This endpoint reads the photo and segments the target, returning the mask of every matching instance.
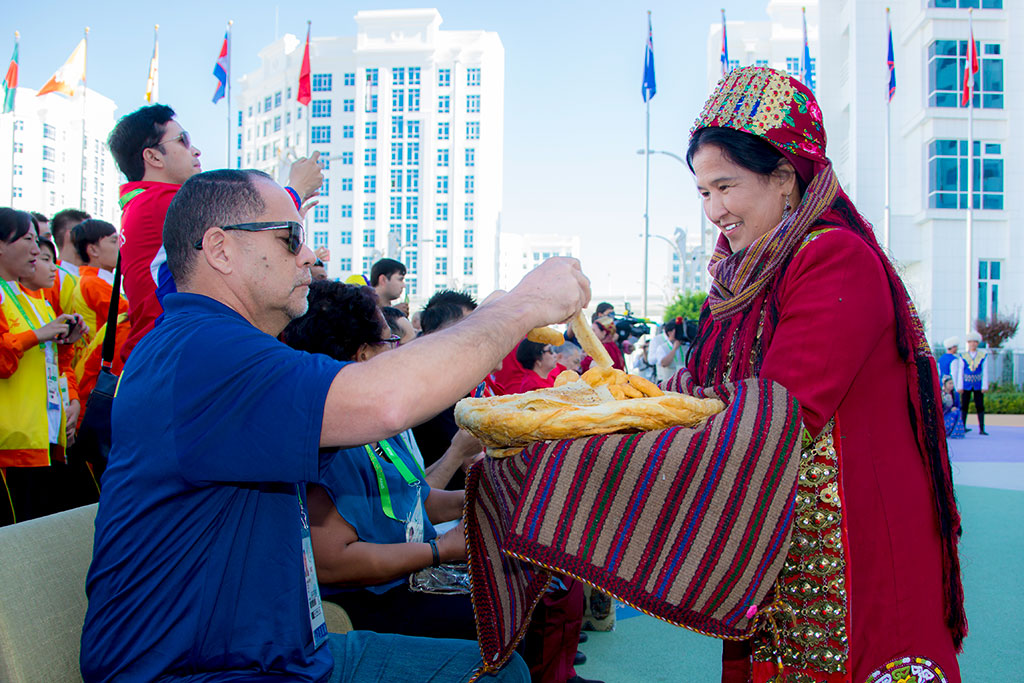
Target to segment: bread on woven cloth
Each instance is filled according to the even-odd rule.
[[[719,399],[703,399],[676,393],[667,393],[654,397],[615,399],[607,386],[593,386],[583,379],[560,386],[507,396],[463,399],[455,405],[456,424],[474,434],[486,446],[492,449],[505,449],[537,442],[627,431],[650,431],[676,426],[698,427],[708,417],[724,410],[724,405]]]

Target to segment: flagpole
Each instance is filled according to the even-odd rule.
[[[226,87],[227,109],[227,138],[225,168],[231,168],[230,160],[231,152],[231,119],[232,115],[231,100],[231,28],[233,24],[233,20],[229,20],[227,27],[227,80]]]
[[[14,207],[14,189],[15,177],[14,172],[16,124],[17,117],[15,108],[17,100],[16,93],[16,85],[15,88],[14,106],[12,106],[11,113],[12,117],[11,122],[11,171],[10,194],[10,205]],[[15,52],[17,52],[20,33],[15,30]]]
[[[886,79],[886,120],[884,141],[885,147],[884,159],[885,163],[884,214],[884,226],[883,245],[886,252],[890,251],[891,219],[891,190],[890,186],[891,170],[891,101],[892,95],[889,89],[889,79]],[[886,7],[887,42],[891,36],[890,8]],[[890,64],[889,69],[893,68]]]
[[[967,185],[968,197],[967,201],[965,259],[966,272],[965,283],[966,289],[965,312],[966,324],[965,333],[972,331],[974,327],[972,319],[973,267],[973,204],[974,184],[973,161],[974,157],[973,120],[974,77],[972,56],[975,51],[973,33],[973,9],[968,9],[969,27],[969,39],[971,43],[968,47],[966,69],[969,73],[970,95],[968,102],[968,132]]]
[[[311,156],[311,121],[310,123],[311,115],[311,106],[307,106],[306,125],[306,153],[305,155],[307,158]],[[311,41],[311,20],[307,20],[307,49],[309,49]],[[312,79],[312,74],[310,74],[310,78]]]
[[[83,72],[82,81],[83,85],[82,92],[82,124],[81,128],[82,140],[82,154],[80,168],[81,175],[80,182],[80,209],[85,211],[85,198],[86,176],[85,172],[87,155],[88,151],[86,133],[86,122],[87,70],[88,42],[89,26],[84,28],[84,39]]]
[[[646,112],[645,133],[645,198],[644,221],[644,251],[643,272],[642,305],[643,315],[645,319],[649,317],[648,312],[648,279],[649,257],[649,198],[650,176],[650,133],[649,98],[645,105]]]

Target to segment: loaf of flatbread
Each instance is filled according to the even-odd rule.
[[[488,449],[488,453],[498,453],[502,449],[513,449],[539,441],[562,439],[625,431],[648,431],[677,426],[697,427],[708,417],[724,410],[724,404],[716,399],[701,399],[668,391],[661,396],[616,400],[605,386],[594,386],[581,379],[561,386],[506,396],[463,399],[456,404],[455,417],[457,424],[477,436]]]

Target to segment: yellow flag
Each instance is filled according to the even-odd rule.
[[[86,57],[86,40],[83,38],[68,59],[55,73],[38,92],[37,97],[52,92],[59,92],[70,96],[74,95],[75,89],[79,83],[85,81]]]
[[[158,41],[155,37],[153,54],[150,64],[145,96],[145,101],[150,104],[159,99],[158,88]]]

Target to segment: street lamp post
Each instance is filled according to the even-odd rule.
[[[649,179],[650,175],[648,170],[645,185],[645,211],[644,254],[643,279],[644,283],[642,294],[644,317],[648,317],[647,302],[647,281],[649,261],[649,255],[648,244],[651,236],[671,241],[659,235],[649,235],[649,212],[648,208],[649,188]],[[684,158],[672,152],[663,150],[639,149],[636,153],[645,157],[649,170],[649,159],[651,154],[661,154],[672,158],[689,169],[689,166]],[[701,232],[701,253],[706,253],[704,229],[702,221]],[[682,268],[686,261],[680,253],[680,263]],[[679,252],[677,247],[673,242],[673,247]]]

